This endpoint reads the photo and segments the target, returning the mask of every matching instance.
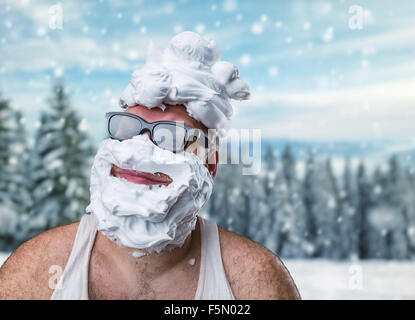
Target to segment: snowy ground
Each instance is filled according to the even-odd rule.
[[[381,261],[369,261],[352,263],[348,262],[337,262],[315,259],[317,260],[284,260],[284,263],[290,272],[298,288],[303,299],[415,299],[415,261],[411,262]],[[7,258],[8,254],[0,253],[0,267]]]
[[[286,260],[284,263],[290,272],[295,281],[303,299],[415,299],[415,261],[409,262],[383,261],[347,262],[337,262],[315,259],[317,260]]]

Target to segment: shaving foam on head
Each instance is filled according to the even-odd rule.
[[[230,62],[220,61],[221,53],[217,43],[212,39],[186,30],[171,39],[167,48],[162,52],[151,41],[148,49],[146,63],[143,67],[134,71],[130,81],[120,98],[120,105],[124,108],[136,105],[141,105],[151,108],[156,107],[165,108],[164,103],[173,105],[184,104],[190,116],[204,124],[208,129],[216,129],[219,136],[224,136],[229,126],[229,122],[234,110],[228,99],[243,100],[248,99],[250,95],[248,85],[240,77],[238,68]]]
[[[147,135],[138,135],[123,141],[107,139],[102,142],[95,157],[91,173],[91,201],[86,211],[92,213],[96,218],[99,231],[118,244],[125,247],[140,249],[146,249],[149,253],[160,252],[165,249],[170,250],[183,244],[186,238],[195,227],[198,213],[211,195],[213,186],[213,180],[209,172],[200,159],[195,155],[187,152],[175,153],[160,148],[151,142]],[[110,172],[113,164],[124,169],[151,173],[162,172],[170,176],[173,181],[167,186],[154,186],[150,189],[148,185],[133,183],[122,178],[112,176]]]

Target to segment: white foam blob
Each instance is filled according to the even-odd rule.
[[[165,249],[170,250],[183,244],[185,239],[195,227],[198,213],[211,195],[213,186],[213,180],[209,172],[200,159],[195,155],[187,152],[175,153],[160,148],[151,142],[147,135],[138,135],[123,141],[107,139],[102,142],[95,157],[91,172],[91,200],[86,210],[96,217],[98,229],[110,239],[122,246],[130,248],[144,249],[148,252],[160,252]],[[113,164],[124,169],[153,173],[161,172],[170,176],[173,180],[169,185],[160,187],[155,186],[151,189],[146,184],[136,184],[125,179],[112,176],[110,172]]]
[[[157,107],[164,108],[164,103],[174,105],[183,104],[190,116],[204,124],[207,128],[217,129],[219,135],[223,135],[229,127],[229,121],[233,113],[232,106],[228,99],[245,100],[249,98],[249,87],[240,77],[238,68],[230,62],[220,61],[221,55],[220,48],[214,40],[208,37],[203,37],[197,33],[189,31],[185,31],[178,34],[171,39],[166,49],[162,51],[151,42],[147,51],[147,57],[145,65],[134,71],[129,83],[121,95],[120,100],[121,107],[125,108],[136,105],[143,105],[149,108]]]

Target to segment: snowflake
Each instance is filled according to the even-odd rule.
[[[278,29],[282,27],[283,23],[280,21],[276,21],[275,23],[275,27]]]
[[[256,35],[258,35],[262,33],[263,31],[263,25],[261,23],[257,22],[251,25],[251,32]]]
[[[323,39],[325,42],[329,42],[332,41],[333,37],[334,28],[333,27],[329,27],[325,32],[323,35]]]
[[[183,31],[184,30],[182,25],[178,24],[180,25],[175,25],[174,27],[174,31],[175,33],[179,33]]]
[[[128,57],[130,60],[134,60],[137,59],[138,55],[137,51],[135,50],[130,50],[128,53]]]
[[[137,15],[136,14],[133,18],[133,22],[134,24],[138,24],[141,20],[141,17]]]
[[[63,68],[59,67],[58,67],[54,69],[54,76],[56,77],[60,77],[62,76],[64,72]]]
[[[375,195],[379,195],[382,191],[382,187],[380,185],[376,185],[374,188],[374,191]]]
[[[247,65],[251,62],[251,58],[250,55],[246,54],[244,54],[240,59],[241,64],[246,65]]]
[[[82,132],[86,132],[88,130],[88,126],[87,122],[85,118],[83,118],[80,123],[79,122],[78,129]]]
[[[36,34],[39,36],[44,36],[46,33],[46,29],[44,27],[40,27],[37,31]]]
[[[120,46],[116,41],[112,46],[112,50],[115,52],[119,52],[120,50]]]
[[[269,76],[274,77],[278,76],[279,72],[279,68],[274,66],[273,66],[269,68],[268,71]]]
[[[336,203],[335,199],[331,197],[328,202],[327,205],[330,209],[334,209],[336,207]]]
[[[235,0],[225,0],[223,3],[223,10],[227,12],[231,12],[235,10],[237,7],[237,1]]]
[[[201,33],[203,33],[205,30],[205,26],[202,24],[197,24],[195,28],[196,32]]]
[[[15,165],[19,162],[18,161],[16,157],[10,157],[9,160],[9,164],[11,165]]]

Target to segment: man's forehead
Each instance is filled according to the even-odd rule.
[[[201,129],[207,133],[207,128],[202,124],[198,121],[191,117],[187,112],[186,108],[182,105],[166,105],[166,107],[163,111],[161,108],[148,108],[144,106],[140,105],[135,105],[126,109],[126,112],[137,115],[141,117],[148,122],[163,121],[169,121],[180,122],[187,126]]]

